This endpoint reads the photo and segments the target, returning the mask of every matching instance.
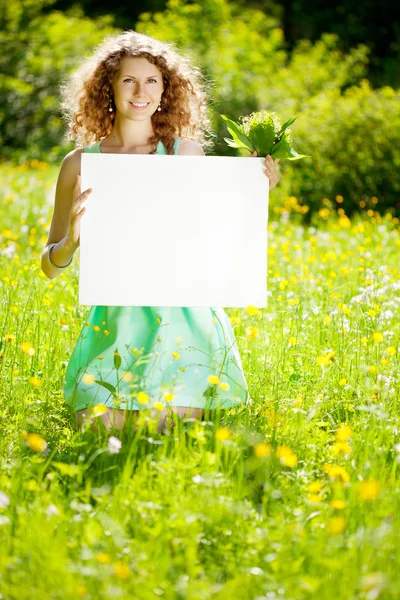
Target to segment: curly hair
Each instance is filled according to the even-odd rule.
[[[164,83],[161,111],[155,111],[151,118],[155,135],[149,138],[149,143],[154,144],[161,140],[169,154],[173,154],[174,139],[178,136],[188,137],[200,143],[205,151],[213,148],[213,142],[204,136],[213,137],[207,103],[211,99],[210,86],[198,67],[194,66],[189,58],[178,53],[173,42],[162,42],[143,34],[128,29],[121,34],[107,36],[100,44],[96,46],[92,55],[84,60],[79,67],[60,84],[61,100],[61,112],[68,126],[65,136],[66,140],[76,140],[78,145],[85,145],[97,142],[110,134],[115,120],[115,105],[112,101],[114,111],[110,113],[108,109],[113,95],[113,79],[120,67],[121,60],[126,57],[144,57],[162,72]]]

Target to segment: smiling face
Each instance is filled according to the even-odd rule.
[[[161,99],[162,93],[164,89],[163,76],[161,71],[144,57],[126,57],[121,60],[120,68],[115,77],[113,86],[114,94],[114,102],[118,113],[126,118],[133,120],[145,120],[150,118],[152,114],[156,111]]]

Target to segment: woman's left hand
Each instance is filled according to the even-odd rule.
[[[279,158],[274,160],[270,155],[267,155],[264,162],[265,167],[264,172],[268,176],[269,180],[269,188],[270,190],[274,188],[280,180],[277,169],[277,166],[280,160]],[[255,150],[251,155],[253,157],[259,156]]]

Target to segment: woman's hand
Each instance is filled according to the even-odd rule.
[[[279,158],[274,160],[269,154],[266,157],[264,162],[265,166],[264,172],[268,176],[269,180],[269,188],[270,190],[274,188],[280,180],[277,169],[277,166],[280,160]],[[258,156],[257,151],[254,151],[251,156]]]
[[[81,205],[88,199],[89,195],[92,191],[91,187],[81,193],[80,188],[80,182],[81,178],[78,174],[76,184],[73,191],[73,202],[70,210],[69,221],[69,227],[67,237],[68,242],[78,248],[80,244],[80,219],[87,209]]]

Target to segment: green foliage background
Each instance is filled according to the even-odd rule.
[[[281,181],[273,193],[272,204],[282,205],[286,197],[295,196],[300,204],[308,204],[307,218],[328,201],[336,207],[336,196],[343,197],[340,206],[349,212],[370,206],[381,212],[389,207],[394,214],[400,214],[399,188],[400,182],[398,165],[400,161],[399,92],[387,86],[375,89],[366,80],[371,50],[363,43],[343,54],[337,34],[323,33],[318,41],[299,40],[289,52],[280,20],[274,13],[224,0],[206,0],[197,3],[186,0],[169,0],[162,12],[141,14],[131,28],[163,40],[176,42],[181,51],[191,56],[202,69],[212,87],[212,119],[215,136],[214,155],[235,155],[236,151],[228,147],[223,140],[227,133],[221,114],[225,114],[234,120],[253,111],[263,109],[277,111],[283,121],[296,114],[298,118],[292,129],[294,148],[301,153],[313,156],[294,163],[280,162]],[[2,157],[18,163],[34,158],[57,165],[73,146],[64,139],[65,126],[59,111],[59,86],[64,77],[78,65],[107,34],[118,31],[113,16],[87,17],[78,5],[64,12],[52,10],[53,0],[12,0],[0,8],[0,88],[0,140]]]

